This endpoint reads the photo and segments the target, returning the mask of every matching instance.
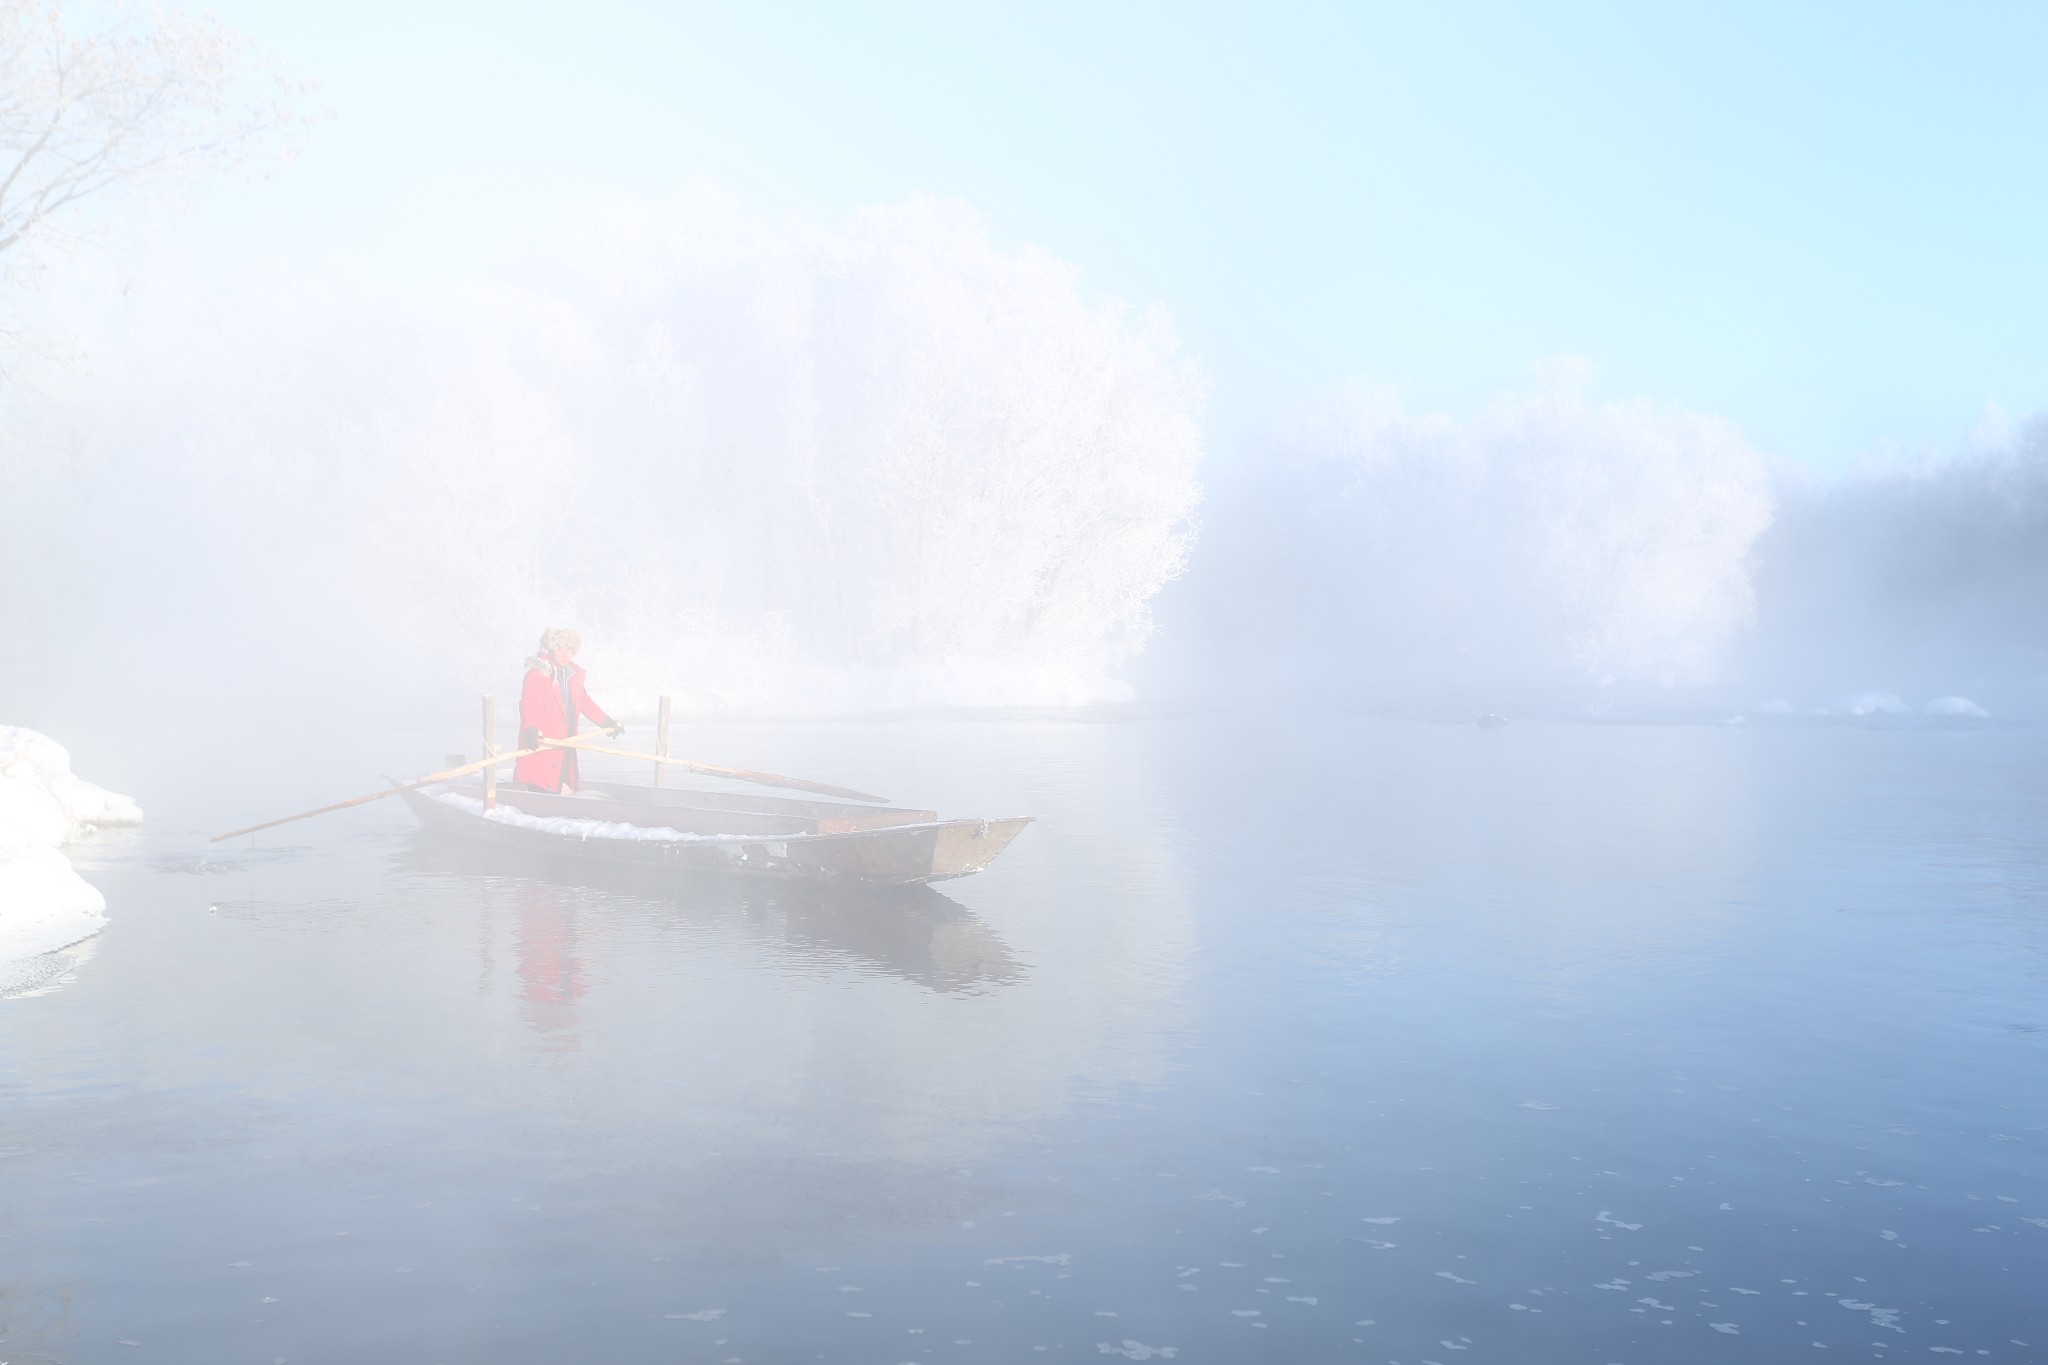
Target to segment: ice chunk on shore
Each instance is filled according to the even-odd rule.
[[[69,946],[104,926],[105,900],[99,891],[79,877],[66,857],[55,848],[34,845],[0,846],[0,961],[30,957]]]
[[[105,923],[105,902],[102,894],[79,877],[60,848],[96,826],[138,824],[143,814],[133,800],[80,780],[71,772],[69,754],[51,738],[23,727],[0,726],[0,962],[28,958],[67,947],[98,931]]]
[[[0,725],[0,844],[33,844],[58,845],[93,827],[139,824],[144,814],[132,799],[81,780],[71,772],[68,752],[49,737],[23,727]]]

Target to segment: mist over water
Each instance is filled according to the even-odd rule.
[[[668,877],[434,840],[389,802],[192,856],[206,831],[336,791],[363,761],[339,746],[233,745],[153,728],[121,736],[119,780],[163,803],[76,854],[109,899],[110,928],[0,1008],[1,1339],[11,1361],[375,1359],[400,1337],[424,1360],[963,1361],[1065,1360],[1671,1362],[1899,1357],[2038,1362],[2048,1238],[2043,1060],[2048,735],[1521,723],[1503,728],[1270,710],[1257,715],[704,723],[692,737],[781,770],[852,774],[948,809],[1032,810],[1041,820],[985,875],[893,895],[773,882]],[[376,733],[374,750],[424,767],[446,742],[443,725]]]
[[[235,1351],[371,1357],[399,1338],[429,1358],[1723,1361],[1859,1349],[2040,1355],[2048,417],[1964,454],[1822,481],[1731,420],[1596,385],[1567,360],[1471,412],[1433,413],[1361,381],[1212,451],[1200,362],[1159,311],[1106,298],[1074,265],[1000,239],[962,204],[917,198],[837,220],[772,219],[710,186],[662,200],[607,200],[513,242],[460,273],[412,280],[349,261],[200,266],[162,243],[148,265],[79,255],[32,299],[47,354],[20,356],[0,387],[0,719],[59,733],[91,781],[135,794],[140,828],[95,829],[135,803],[42,802],[63,817],[31,852],[108,912],[24,966],[0,964],[0,1357],[97,1360],[115,1347],[207,1365]],[[477,744],[475,696],[508,697],[542,626],[576,626],[602,710],[644,717],[658,693],[681,700],[674,752],[890,792],[904,804],[815,834],[789,808],[739,809],[734,790],[643,800],[644,755],[590,755],[581,796],[534,798],[591,816],[521,850],[518,821],[482,822],[473,847],[397,803],[326,805]],[[760,879],[804,840],[984,837],[1003,817],[1030,816],[1001,863],[967,880],[887,888]],[[631,863],[610,813],[679,822],[632,832],[740,855],[709,877]],[[17,730],[16,805],[82,788],[55,745]]]

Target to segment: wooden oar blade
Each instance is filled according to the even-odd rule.
[[[470,774],[493,766],[543,752],[542,747],[496,755],[468,764],[426,776],[407,784],[395,785],[379,791],[218,835],[212,836],[209,842],[218,842],[356,806]]]

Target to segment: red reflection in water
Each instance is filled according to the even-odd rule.
[[[574,911],[550,888],[532,886],[520,888],[516,898],[518,925],[516,936],[522,1019],[545,1039],[551,1050],[572,1050],[580,1046],[580,1037],[576,1032],[577,1004],[588,990],[583,965],[577,953],[577,936]]]

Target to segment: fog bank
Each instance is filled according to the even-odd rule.
[[[1963,723],[2038,714],[2048,700],[2048,418],[2036,418],[1990,444],[1828,479],[1757,452],[1727,422],[1648,401],[1597,402],[1584,394],[1584,374],[1564,365],[1545,384],[1504,394],[1470,417],[1414,412],[1388,391],[1350,387],[1307,409],[1212,484],[1200,551],[1188,576],[1161,599],[1162,638],[1143,675],[1152,694],[1264,704],[1281,698],[1458,716],[1491,710],[1587,717]]]

